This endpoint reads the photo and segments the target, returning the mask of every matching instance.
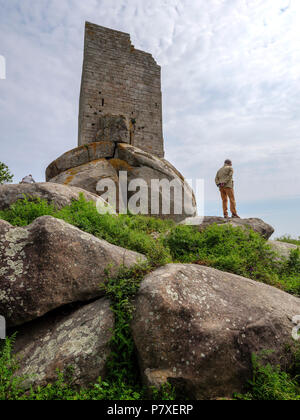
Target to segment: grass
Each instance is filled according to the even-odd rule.
[[[121,268],[117,276],[112,278],[108,270],[105,291],[111,302],[111,307],[115,316],[115,329],[111,343],[111,354],[107,362],[107,375],[104,381],[100,380],[87,389],[76,390],[72,385],[72,381],[63,377],[59,371],[57,382],[44,388],[32,389],[25,393],[21,388],[22,378],[16,378],[12,375],[17,369],[15,360],[11,355],[12,340],[7,340],[0,356],[0,399],[56,399],[137,400],[150,398],[175,400],[174,390],[168,385],[160,391],[152,390],[151,396],[144,388],[141,382],[130,325],[134,309],[132,301],[144,276],[158,267],[170,262],[191,263],[209,266],[269,284],[296,295],[300,296],[300,254],[298,250],[291,252],[289,259],[280,259],[261,236],[253,231],[227,226],[212,225],[201,233],[194,226],[177,226],[172,222],[144,216],[120,215],[99,215],[93,203],[86,202],[82,195],[79,200],[74,202],[60,210],[40,199],[25,198],[0,213],[0,217],[15,226],[25,226],[33,222],[37,217],[48,215],[61,219],[97,237],[119,246],[139,252],[147,256],[147,262],[131,268]],[[283,372],[277,367],[263,366],[254,360],[254,374],[248,394],[237,398],[244,399],[292,399],[299,394],[297,375],[289,372]]]

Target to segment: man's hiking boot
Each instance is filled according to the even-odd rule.
[[[232,215],[232,218],[236,218],[240,219],[240,216],[236,215]]]

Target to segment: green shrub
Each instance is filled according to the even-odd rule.
[[[230,226],[231,225],[221,226],[214,224],[201,233],[194,226],[176,226],[165,236],[164,243],[170,250],[172,260],[178,262],[193,263],[210,266],[220,270],[230,272],[278,287],[288,292],[300,295],[300,259],[298,251],[293,251],[288,261],[282,259],[271,249],[266,240],[256,233],[251,230],[247,230]]]
[[[137,216],[136,221],[133,216],[125,215],[114,216],[109,214],[99,215],[95,206],[92,202],[86,202],[82,195],[78,201],[73,201],[71,205],[65,207],[54,214],[55,217],[62,219],[84,231],[94,235],[111,243],[143,254],[152,259],[155,259],[157,265],[165,264],[170,261],[170,255],[160,242],[151,237],[149,233],[151,233],[156,229],[160,231],[167,230],[171,223],[165,223],[161,221],[141,216]]]
[[[296,249],[291,251],[288,259],[283,259],[278,269],[278,275],[280,279],[280,284],[282,284],[285,291],[289,293],[294,294],[300,297],[300,250]]]
[[[13,376],[18,368],[18,364],[16,360],[12,355],[12,349],[15,338],[14,336],[7,340],[0,342],[0,400],[18,400],[22,392],[19,388],[23,381],[23,378]]]
[[[300,247],[300,237],[297,238],[299,239],[295,239],[288,235],[286,235],[276,239],[278,241],[284,242],[296,245],[299,245]]]
[[[55,212],[55,208],[52,204],[48,204],[45,200],[38,198],[32,198],[24,195],[24,199],[18,201],[10,206],[10,208],[0,212],[0,219],[6,220],[11,224],[15,226],[25,226],[33,222],[37,218],[45,215],[49,215],[54,216]]]
[[[172,222],[141,216],[136,216],[124,215],[116,216],[108,214],[100,215],[97,210],[93,202],[87,202],[82,193],[78,201],[74,201],[69,205],[57,211],[52,204],[49,204],[44,200],[38,198],[34,199],[28,197],[18,201],[8,209],[0,212],[0,217],[15,226],[25,226],[31,223],[37,218],[41,216],[48,215],[61,219],[73,225],[86,232],[111,243],[143,254],[156,261],[156,266],[170,262],[170,254],[160,241],[157,241],[149,234],[155,231],[160,232],[166,231],[172,226]]]
[[[264,365],[257,356],[253,355],[252,359],[253,369],[253,379],[249,383],[249,392],[243,395],[236,395],[236,399],[249,400],[300,400],[300,390],[299,377],[293,376],[289,373],[284,371],[278,366],[271,366],[270,364]],[[295,356],[296,361],[299,356]]]
[[[109,382],[99,379],[95,384],[88,388],[77,389],[72,384],[72,376],[66,379],[61,372],[57,371],[57,380],[53,383],[43,387],[31,388],[25,392],[22,387],[26,378],[15,376],[18,366],[16,359],[12,355],[12,348],[14,339],[6,339],[0,350],[0,400],[141,400],[145,395],[143,387],[131,387],[120,378],[116,378],[116,382]]]

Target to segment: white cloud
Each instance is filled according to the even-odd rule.
[[[77,118],[83,47],[84,20],[130,33],[135,47],[151,52],[162,67],[164,118],[164,130],[167,156],[188,178],[203,177],[206,181],[207,199],[216,199],[218,194],[213,183],[215,172],[225,158],[230,157],[235,161],[237,194],[241,200],[292,197],[299,194],[300,176],[299,166],[300,154],[299,87],[300,62],[299,35],[300,3],[296,0],[204,0],[193,2],[186,0],[86,0],[82,2],[71,0],[10,1],[0,0],[1,13],[0,20],[1,43],[0,52],[7,59],[7,80],[0,80],[0,129],[1,159],[10,165],[18,180],[28,172],[34,173],[36,178],[43,179],[44,168],[59,155],[77,144]]]

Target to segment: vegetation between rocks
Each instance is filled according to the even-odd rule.
[[[111,277],[109,267],[107,269],[107,283],[104,287],[105,291],[111,302],[111,308],[115,316],[115,324],[114,333],[110,343],[111,352],[107,362],[107,374],[104,382],[100,377],[96,384],[92,384],[89,389],[76,389],[72,383],[72,365],[66,373],[57,372],[57,381],[44,387],[31,388],[25,392],[22,385],[26,377],[18,377],[14,375],[18,368],[18,360],[12,354],[14,337],[6,340],[0,352],[0,400],[143,400],[147,399],[160,400],[175,400],[175,391],[168,383],[159,390],[153,387],[149,392],[142,384],[135,352],[135,348],[130,329],[130,324],[133,314],[134,308],[132,301],[138,290],[143,277],[152,270],[156,268],[156,263],[149,261],[130,268],[122,267],[116,277]]]
[[[291,252],[289,259],[285,260],[278,257],[259,234],[230,226],[211,226],[201,233],[193,226],[177,226],[172,222],[143,216],[121,215],[99,215],[93,203],[86,202],[82,195],[79,200],[60,210],[43,200],[26,198],[16,203],[6,210],[0,212],[0,217],[15,226],[25,226],[33,222],[37,217],[48,215],[62,219],[82,230],[116,245],[139,252],[147,256],[148,261],[129,269],[123,267],[115,278],[111,278],[108,267],[107,272],[108,280],[105,288],[115,315],[115,329],[111,344],[111,354],[107,363],[107,375],[104,381],[100,380],[89,389],[76,390],[72,385],[72,375],[67,379],[59,372],[57,382],[44,388],[32,389],[25,393],[21,387],[22,379],[12,376],[17,369],[16,361],[11,355],[13,340],[7,340],[2,349],[0,359],[0,399],[91,399],[136,400],[149,398],[166,399],[175,399],[174,390],[168,385],[159,391],[152,389],[152,395],[143,387],[139,377],[134,344],[131,334],[130,325],[134,309],[132,301],[144,276],[156,268],[171,262],[194,263],[208,266],[240,275],[278,287],[290,293],[300,295],[300,252],[296,250]],[[299,375],[300,357],[298,354],[294,369],[284,373],[279,367],[265,366],[253,359],[254,373],[249,392],[245,395],[235,397],[239,399],[299,399]]]
[[[220,270],[230,272],[239,275],[277,287],[291,294],[300,295],[300,250],[292,250],[288,259],[281,258],[272,250],[265,239],[250,229],[248,231],[228,225],[224,226],[212,225],[200,234],[195,228],[187,226],[178,226],[174,227],[164,240],[165,245],[169,248],[173,260],[178,262],[193,263],[210,266]]]
[[[171,221],[166,221],[151,217],[127,215],[116,216],[107,214],[100,216],[92,202],[86,202],[82,194],[80,199],[60,210],[56,210],[52,205],[43,200],[26,198],[15,203],[8,209],[0,212],[0,217],[15,226],[25,226],[31,223],[38,217],[48,215],[62,219],[84,231],[111,243],[146,255],[156,267],[170,262],[193,263],[210,266],[220,270],[226,271],[269,284],[290,293],[300,296],[300,250],[292,250],[288,260],[279,257],[270,247],[265,239],[251,230],[240,229],[229,225],[223,226],[212,225],[201,233],[193,226],[176,225]]]
[[[283,236],[279,238],[277,238],[277,241],[284,242],[292,244],[299,246],[300,246],[300,237],[297,238],[299,239],[292,238],[292,237],[288,235],[284,235],[286,236]]]
[[[283,371],[279,366],[272,366],[269,364],[265,364],[263,360],[263,355],[258,356],[253,354],[252,358],[253,372],[253,377],[251,381],[249,381],[249,391],[243,395],[236,395],[234,399],[241,400],[300,400],[300,348],[298,345],[298,350],[293,351],[293,364],[287,368],[287,372]]]

